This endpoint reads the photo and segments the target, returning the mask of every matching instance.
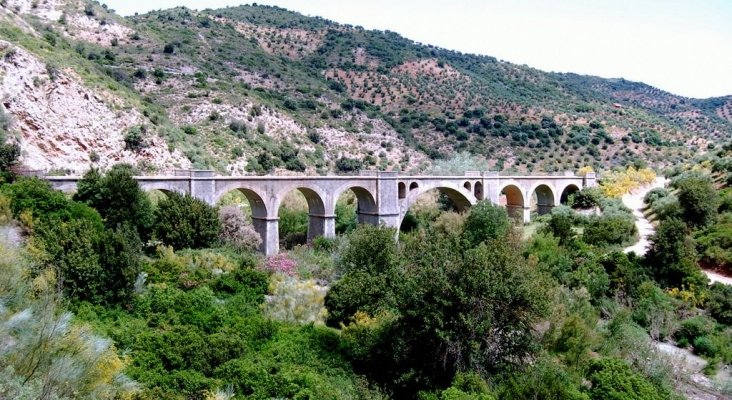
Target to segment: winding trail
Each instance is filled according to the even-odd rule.
[[[664,177],[658,177],[650,184],[635,190],[630,193],[623,196],[622,201],[625,206],[631,209],[636,219],[635,223],[639,236],[639,241],[633,245],[624,249],[625,254],[632,252],[642,257],[647,251],[650,243],[649,238],[655,233],[655,228],[642,212],[644,205],[644,198],[647,193],[653,189],[657,188],[661,188],[665,186],[666,180]]]
[[[667,181],[665,177],[657,177],[652,183],[623,196],[622,201],[625,206],[631,209],[636,219],[636,227],[640,237],[637,243],[624,249],[625,253],[633,252],[642,257],[647,251],[650,244],[649,239],[655,232],[655,228],[645,216],[642,211],[645,205],[643,200],[646,194],[652,189],[657,188],[664,187]],[[720,282],[728,285],[732,285],[732,278],[710,271],[704,270],[711,283]]]

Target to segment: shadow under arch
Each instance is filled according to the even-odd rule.
[[[284,199],[293,192],[296,191],[302,194],[307,202],[308,212],[308,227],[305,242],[310,243],[318,236],[332,237],[334,230],[335,216],[326,212],[325,201],[325,195],[321,193],[316,189],[304,186],[289,187],[279,193],[274,204],[272,212],[276,214],[279,220],[280,210]]]
[[[559,200],[560,204],[564,205],[568,203],[569,199],[570,196],[575,193],[580,191],[580,188],[575,184],[570,183],[564,187],[561,193],[560,198]]]
[[[533,211],[534,209],[540,215],[549,214],[555,205],[555,194],[553,189],[548,184],[538,184],[531,190],[530,201],[530,205]]]
[[[409,193],[407,197],[403,199],[400,208],[399,226],[401,226],[407,213],[421,195],[433,190],[436,190],[448,197],[451,202],[454,206],[457,212],[465,212],[478,201],[471,191],[457,184],[453,187],[442,184],[427,185],[419,186]]]
[[[334,203],[337,203],[339,199],[342,195],[350,190],[356,197],[357,202],[356,207],[357,220],[358,224],[366,224],[379,225],[378,209],[376,201],[373,194],[366,188],[356,185],[349,185],[339,189],[334,195],[333,198]]]
[[[502,196],[500,203],[505,206],[509,215],[514,218],[521,219],[523,218],[523,212],[525,205],[525,201],[523,193],[518,185],[513,183],[509,183],[504,185],[499,192]]]

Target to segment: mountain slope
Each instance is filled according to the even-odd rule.
[[[74,109],[86,109],[91,120],[111,122],[93,128],[98,136],[96,143],[84,129],[84,122],[56,121],[35,128],[12,106],[5,111],[15,123],[29,167],[57,168],[68,164],[83,168],[94,150],[102,166],[118,161],[134,161],[146,169],[195,166],[233,173],[350,171],[370,167],[400,170],[419,170],[428,166],[430,158],[448,157],[456,151],[466,151],[487,159],[485,168],[552,172],[587,165],[606,167],[640,160],[658,166],[668,165],[732,136],[732,97],[700,100],[676,96],[640,83],[568,74],[548,73],[482,56],[460,53],[413,42],[392,32],[370,31],[269,6],[245,6],[198,12],[178,7],[123,19],[95,3],[53,0],[39,1],[8,0],[1,9],[0,37],[11,52],[16,47],[50,66],[63,80],[77,78],[92,94],[67,98],[75,106],[67,111],[51,103],[41,115],[79,115]],[[81,143],[61,157],[52,149],[75,138]],[[120,98],[118,105],[100,109],[95,99]],[[3,60],[0,69],[7,80],[12,66]],[[34,90],[27,86],[20,93],[31,99]],[[110,109],[118,113],[117,118],[107,118]],[[112,144],[101,147],[102,136]],[[65,126],[63,138],[58,134],[59,126]],[[17,94],[4,90],[4,97]]]

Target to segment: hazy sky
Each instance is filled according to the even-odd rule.
[[[413,1],[387,0],[284,0],[276,1],[262,0],[257,3],[276,5],[308,15],[319,16],[341,23],[360,25],[369,29],[393,30],[410,39],[464,52],[483,54],[548,71],[571,72],[609,77],[620,77],[649,84],[674,93],[691,97],[708,97],[732,94],[732,0],[505,0],[435,0]],[[242,0],[147,0],[101,0],[123,15],[183,5],[193,9],[216,8],[242,4]]]

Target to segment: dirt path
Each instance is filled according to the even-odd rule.
[[[645,205],[643,200],[646,194],[652,189],[665,186],[667,180],[663,177],[657,177],[652,184],[643,187],[623,196],[622,201],[625,206],[631,209],[633,214],[636,218],[636,226],[640,237],[637,243],[624,249],[625,253],[635,252],[639,256],[643,256],[647,251],[650,243],[648,239],[654,234],[655,230],[654,226],[647,220],[642,211]],[[720,282],[728,285],[732,285],[732,278],[710,271],[704,270],[711,283]]]
[[[652,183],[623,196],[622,201],[625,206],[631,209],[636,219],[636,226],[640,238],[637,243],[624,249],[625,253],[635,252],[639,257],[645,255],[649,245],[648,238],[654,234],[655,230],[652,224],[646,218],[643,214],[642,209],[644,206],[644,197],[651,189],[664,187],[666,182],[665,177],[657,177]]]

